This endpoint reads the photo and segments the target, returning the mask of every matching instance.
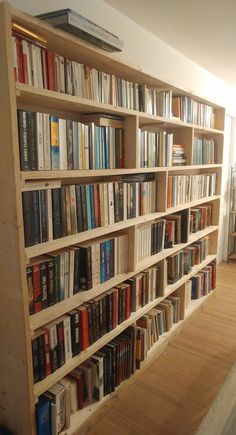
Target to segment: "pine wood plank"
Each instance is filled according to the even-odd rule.
[[[20,184],[20,175],[18,145],[18,133],[16,111],[15,87],[13,79],[13,70],[10,7],[8,3],[0,3],[0,56],[1,60],[0,75],[0,100],[1,104],[0,127],[0,194],[1,202],[0,225],[0,257],[1,261],[0,274],[1,289],[0,294],[0,303],[1,309],[0,320],[1,342],[0,375],[0,421],[8,427],[11,432],[18,434],[31,435],[35,434],[34,423],[34,404],[31,347],[28,312],[28,297],[25,291],[26,287],[22,210]]]

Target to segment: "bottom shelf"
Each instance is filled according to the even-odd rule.
[[[190,320],[190,318],[200,310],[203,303],[214,294],[214,290],[207,295],[200,298],[202,299],[192,300],[190,306],[186,309],[185,318],[172,326],[172,329],[160,336],[158,342],[149,350],[148,355],[144,362],[142,364],[140,370],[137,370],[133,376],[120,384],[115,391],[108,395],[98,402],[96,401],[79,411],[71,415],[70,428],[62,431],[59,435],[75,435],[79,433],[81,435],[85,434],[88,429],[98,417],[98,416],[111,407],[115,400],[117,400],[120,394],[123,393],[142,372],[144,368],[151,364],[152,360],[166,348],[170,340],[185,327],[186,323]]]

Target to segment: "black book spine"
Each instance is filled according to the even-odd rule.
[[[80,271],[79,282],[79,286],[81,290],[88,290],[92,288],[92,266],[91,262],[92,258],[91,253],[91,246],[87,247],[80,247],[80,265],[79,267]]]
[[[105,295],[102,300],[102,337],[107,331],[107,315],[108,311],[107,306],[107,296]]]
[[[46,190],[41,190],[43,191],[39,191],[40,205],[40,218],[41,242],[45,242],[48,241],[48,234],[47,215],[47,197],[46,199],[47,194]]]
[[[54,273],[55,267],[53,258],[46,263],[47,265],[47,281],[48,299],[48,305],[51,306],[55,304],[55,286],[54,284],[55,280]]]
[[[39,191],[32,191],[31,193],[31,197],[32,217],[31,215],[32,223],[32,231],[33,241],[33,245],[37,244],[41,242],[41,237],[40,218],[40,214],[39,195]]]
[[[109,312],[108,317],[108,331],[111,331],[113,328],[113,295],[114,294],[110,293],[108,295],[108,314]]]
[[[34,383],[38,382],[40,379],[39,363],[38,350],[38,341],[36,337],[34,340],[33,338],[31,345],[32,343],[32,355],[33,369],[33,373]]]
[[[37,146],[37,130],[36,113],[34,112],[27,112],[27,116],[28,120],[27,125],[28,123],[28,143],[30,155],[30,162],[31,170],[33,171],[38,169]]]
[[[32,192],[23,192],[22,195],[23,211],[24,225],[24,229],[25,247],[28,247],[33,245],[33,234],[32,219],[32,215],[31,202]]]
[[[151,255],[154,255],[155,254],[154,245],[154,238],[155,234],[154,230],[155,228],[154,224],[151,224]]]
[[[77,248],[74,253],[74,283],[73,294],[75,294],[79,292],[80,286],[80,252],[80,248]]]
[[[78,232],[82,232],[83,230],[83,219],[82,204],[81,191],[81,187],[80,185],[76,185],[75,187],[76,197],[77,215]]]
[[[94,317],[95,319],[95,304],[93,303],[87,305],[88,321],[88,331],[89,341],[89,345],[91,345],[97,340],[96,335]]]
[[[22,110],[18,110],[17,115],[18,113],[18,134],[19,138],[20,156],[20,169],[23,171],[31,170],[30,157],[29,151],[28,132],[28,123],[27,112]]]
[[[61,237],[61,223],[60,204],[60,189],[58,188],[54,189],[52,189],[52,197],[53,225],[53,239],[56,239]]]
[[[71,335],[72,353],[73,357],[79,354],[80,350],[80,316],[79,311],[77,312],[73,312],[69,313],[71,320]]]
[[[48,285],[47,278],[47,264],[45,263],[41,263],[40,266],[40,275],[41,283],[42,301],[42,309],[44,309],[48,307],[48,290],[47,283]]]
[[[45,358],[44,340],[44,338],[43,334],[37,338],[38,342],[38,356],[39,366],[40,380],[44,379],[46,376]]]
[[[63,237],[67,236],[67,222],[66,203],[66,189],[63,185],[60,189],[59,193],[60,201],[60,211],[61,229],[61,237]]]

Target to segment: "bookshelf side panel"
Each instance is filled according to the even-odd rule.
[[[0,4],[0,56],[1,60],[0,73],[0,151],[1,155],[0,164],[0,195],[1,201],[0,224],[0,257],[1,261],[0,274],[1,289],[0,296],[1,313],[0,318],[1,344],[0,373],[0,421],[15,434],[34,435],[34,411],[32,366],[31,355],[27,301],[24,251],[22,211],[21,207],[20,174],[18,148],[15,88],[13,77],[10,6],[5,2]]]

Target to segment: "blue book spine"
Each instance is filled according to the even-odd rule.
[[[111,245],[111,241],[109,240],[108,239],[105,243],[105,269],[106,277],[105,281],[107,281],[110,277],[110,269],[111,265],[110,263]]]
[[[91,214],[91,209],[90,192],[90,185],[87,185],[85,186],[86,190],[86,203],[87,219],[87,230],[92,229]]]
[[[90,200],[91,216],[91,224],[92,228],[95,228],[96,227],[95,223],[94,208],[94,187],[93,185],[89,185],[90,189]]]
[[[110,151],[109,134],[109,128],[107,127],[105,127],[105,168],[108,169],[110,168]]]
[[[49,399],[44,396],[41,396],[38,403],[37,402],[35,411],[36,415],[36,421],[37,435],[51,435],[51,404]]]
[[[101,283],[105,282],[105,242],[102,242],[100,245],[100,281]]]
[[[194,276],[192,279],[192,299],[197,299],[197,293],[198,285],[198,281]]]

